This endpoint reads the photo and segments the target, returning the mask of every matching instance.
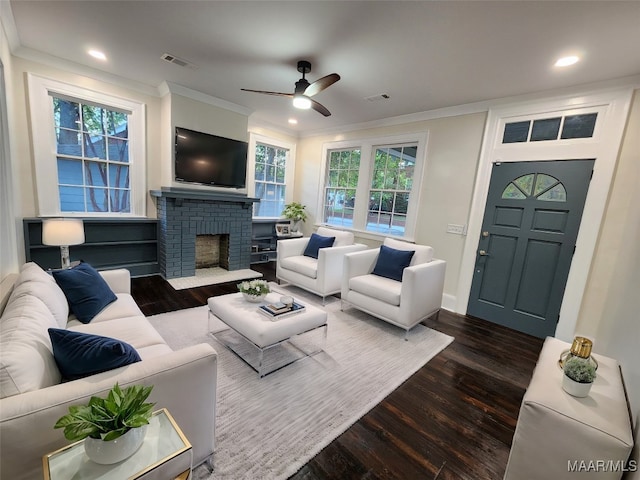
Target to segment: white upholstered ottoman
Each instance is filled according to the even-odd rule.
[[[258,306],[279,301],[281,293],[269,293],[263,303],[253,303],[246,301],[241,292],[208,298],[209,316],[213,315],[230,328],[213,333],[214,337],[235,353],[262,377],[307,356],[321,352],[327,335],[327,313],[323,310],[307,303],[304,311],[273,320],[258,311]]]

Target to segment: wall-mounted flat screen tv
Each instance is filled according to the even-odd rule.
[[[175,137],[175,180],[179,182],[214,186],[240,188],[246,188],[246,176],[248,144],[244,142],[191,130],[176,126]]]

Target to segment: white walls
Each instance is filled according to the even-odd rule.
[[[307,206],[310,216],[304,227],[305,233],[309,233],[319,220],[317,200],[324,181],[320,176],[322,164],[325,160],[321,155],[323,143],[364,138],[375,138],[415,132],[428,132],[426,163],[415,237],[416,243],[431,245],[435,249],[435,257],[447,260],[447,270],[445,284],[445,296],[455,296],[464,240],[463,236],[446,233],[447,223],[467,224],[473,188],[486,116],[485,112],[449,117],[365,130],[353,131],[340,135],[320,136],[301,139],[298,144],[295,199]],[[380,245],[382,238],[378,240],[368,235],[364,237],[357,234],[358,241],[373,246]]]
[[[12,143],[11,139],[14,129],[11,120],[13,112],[13,80],[12,76],[13,62],[9,47],[8,39],[2,23],[0,23],[0,60],[2,67],[0,83],[0,206],[0,282],[10,273],[18,272],[19,258],[17,244],[17,230],[17,223],[14,214],[16,203],[16,192],[13,184]]]

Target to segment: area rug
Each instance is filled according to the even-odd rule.
[[[200,480],[285,479],[292,475],[326,446],[453,341],[452,337],[420,325],[411,330],[408,341],[404,341],[404,331],[354,309],[340,310],[340,301],[331,296],[324,307],[328,313],[328,333],[324,351],[290,365],[261,379],[254,371],[207,332],[225,327],[215,319],[209,326],[207,306],[153,316],[148,318],[173,349],[203,342],[211,343],[218,352],[218,371],[215,468],[211,474],[203,465],[194,470],[194,478]],[[292,295],[298,301],[320,305],[319,298],[296,288],[275,287],[271,286]]]
[[[170,279],[168,281],[175,290],[180,290],[184,289],[229,282],[262,277],[263,274],[250,269],[244,269],[231,271],[218,267],[197,269],[195,276]]]

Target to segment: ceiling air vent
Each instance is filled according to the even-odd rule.
[[[164,60],[170,63],[172,63],[182,67],[191,68],[189,69],[194,69],[198,68],[196,65],[185,60],[177,57],[173,55],[166,53],[160,57]]]
[[[374,102],[383,100],[387,100],[391,97],[389,95],[385,93],[381,93],[381,94],[372,95],[372,96],[365,97],[365,100],[372,102]]]

